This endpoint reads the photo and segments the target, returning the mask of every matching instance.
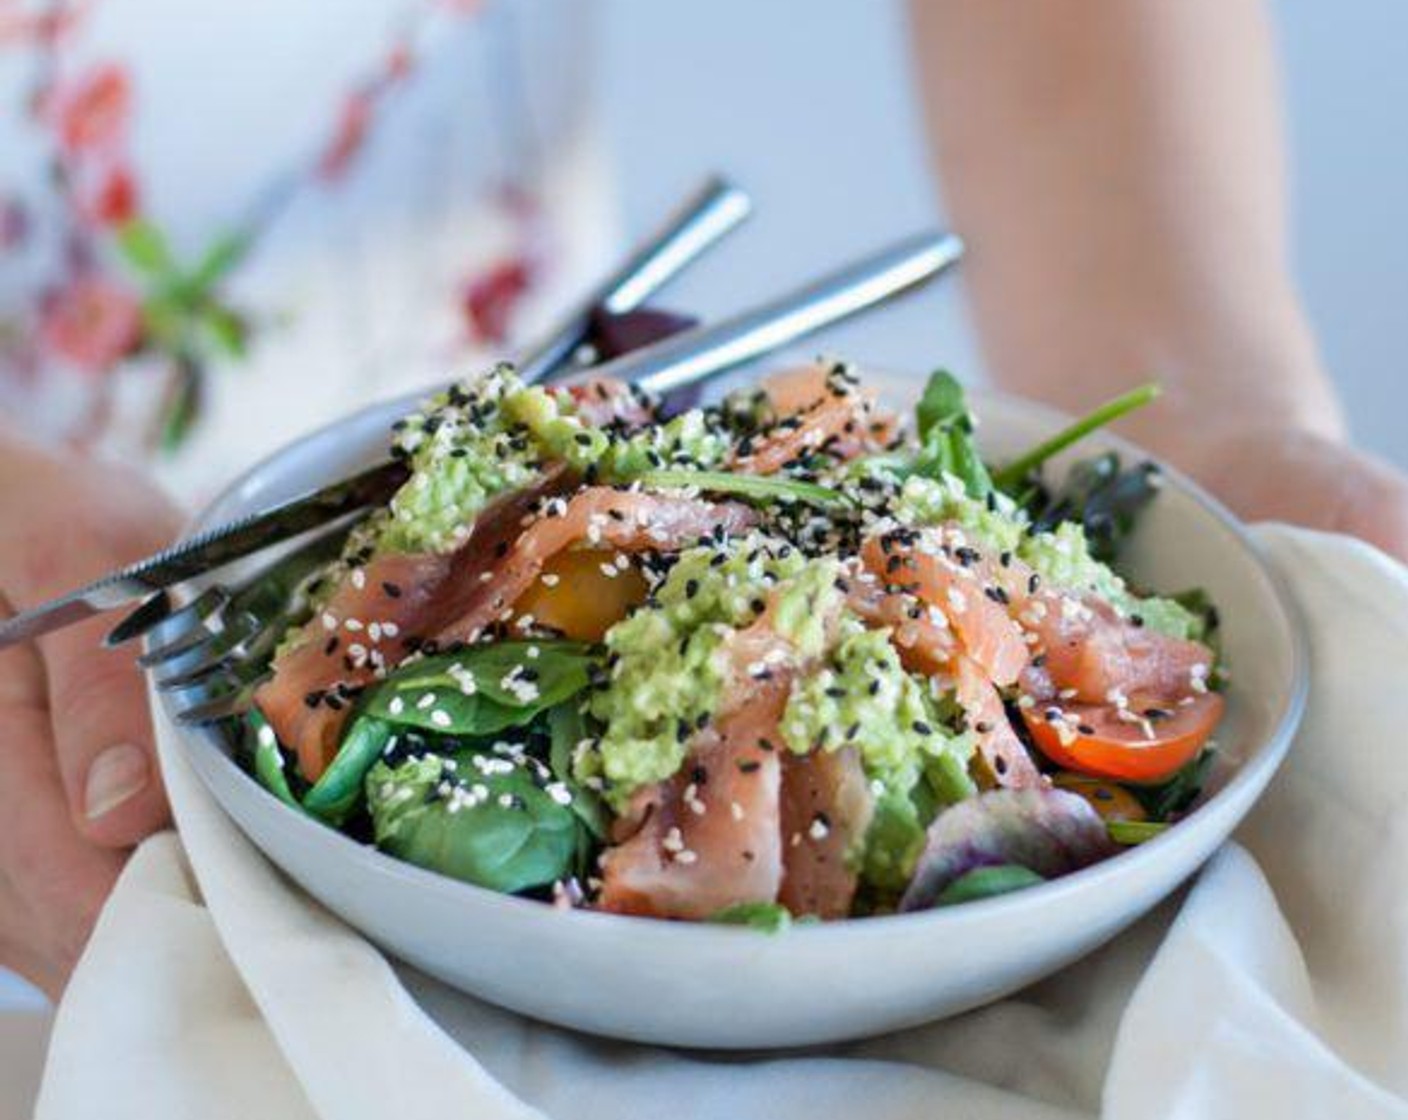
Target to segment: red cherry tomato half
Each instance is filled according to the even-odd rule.
[[[1193,695],[1180,703],[1131,698],[1125,711],[1139,718],[1131,720],[1112,705],[1066,705],[1061,722],[1047,719],[1047,710],[1039,706],[1022,710],[1024,721],[1041,753],[1061,767],[1097,777],[1145,784],[1165,781],[1196,756],[1219,722],[1225,705],[1222,696],[1212,692]]]

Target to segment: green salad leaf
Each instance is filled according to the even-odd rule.
[[[1161,834],[1169,828],[1169,822],[1113,820],[1106,823],[1109,837],[1116,843],[1125,846],[1134,846],[1145,842]]]
[[[936,907],[954,905],[1002,895],[1045,882],[1042,876],[1024,866],[1016,864],[1003,864],[978,867],[968,871],[950,883],[937,896],[934,903]]]
[[[967,407],[965,392],[960,382],[948,371],[938,370],[931,375],[916,410],[919,451],[912,472],[935,480],[950,474],[961,481],[970,497],[982,499],[993,489],[993,482],[978,453],[974,439],[975,423]]]
[[[286,769],[286,759],[272,728],[259,712],[252,711],[246,715],[245,730],[247,748],[252,759],[254,772],[260,783],[280,800],[291,807],[300,808],[300,804],[291,787]]]
[[[774,902],[737,903],[712,915],[708,920],[718,924],[741,925],[769,934],[779,934],[791,928],[793,921],[790,911],[782,904]]]
[[[607,836],[609,813],[601,796],[577,781],[573,773],[573,758],[577,745],[588,738],[586,718],[576,704],[564,703],[547,713],[547,722],[550,742],[549,753],[549,767],[555,779],[563,783],[572,794],[572,806],[594,838],[601,842]]]
[[[362,803],[364,779],[368,771],[391,745],[394,738],[394,729],[389,723],[366,715],[357,715],[351,722],[330,765],[303,798],[303,807],[312,814],[334,825],[342,824]]]
[[[1141,802],[1152,821],[1163,822],[1189,809],[1201,792],[1215,758],[1215,749],[1205,748],[1198,756],[1189,762],[1168,780],[1156,786],[1129,786],[1131,790]]]
[[[398,669],[364,695],[358,712],[396,726],[408,726],[443,735],[476,737],[492,735],[509,728],[526,726],[541,714],[585,690],[598,655],[585,643],[554,641],[504,641],[421,659]]]
[[[1103,563],[1110,564],[1133,529],[1137,517],[1158,492],[1160,473],[1155,463],[1145,462],[1124,470],[1118,453],[1110,452],[1077,462],[1071,467],[1061,485],[1030,509],[1033,532],[1051,531],[1064,521],[1077,522],[1084,529],[1091,556]],[[1041,500],[1041,491],[1037,488],[1032,493]]]
[[[578,815],[551,784],[544,787],[531,759],[512,760],[488,752],[458,751],[449,755],[426,754],[393,763],[377,762],[366,777],[366,793],[377,846],[392,855],[423,868],[493,890],[511,893],[542,887],[571,875],[587,859],[592,840]]]
[[[710,492],[735,494],[742,497],[769,500],[793,501],[814,505],[826,506],[846,503],[848,499],[840,492],[825,486],[777,476],[757,476],[714,471],[701,471],[681,469],[648,471],[637,476],[640,482],[648,486],[663,488],[680,488],[691,487]]]

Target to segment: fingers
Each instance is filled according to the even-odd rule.
[[[111,846],[130,846],[167,824],[169,816],[156,762],[145,687],[130,650],[102,650],[99,645],[108,623],[99,620],[49,636],[41,641],[48,680],[49,713],[58,766],[76,829],[90,840]]]
[[[51,736],[72,822],[81,835],[103,845],[130,846],[166,823],[168,814],[154,755],[145,691],[130,650],[102,650],[99,642],[112,620],[100,620],[45,636],[39,643],[46,683]],[[0,493],[0,522],[26,529],[0,544],[0,585],[12,600],[29,605],[60,593],[159,548],[171,539],[177,526],[173,511],[155,493],[130,476],[85,464],[63,463],[7,446],[0,464],[0,478],[24,478],[24,485],[5,485]]]
[[[57,1000],[90,934],[99,911],[125,861],[125,854],[88,843],[73,829],[49,734],[48,711],[12,694],[0,701],[0,818],[4,823],[5,840],[0,846],[0,964],[16,970]],[[27,654],[37,671],[37,660],[30,651],[8,651],[1,659],[7,672],[22,660],[16,654]]]

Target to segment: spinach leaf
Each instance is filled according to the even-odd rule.
[[[769,934],[779,934],[791,928],[793,921],[790,911],[780,903],[772,902],[737,903],[712,915],[708,920],[714,923],[745,926]]]
[[[583,643],[552,641],[510,641],[472,647],[419,660],[403,666],[365,694],[358,711],[396,726],[416,727],[436,734],[474,737],[492,735],[509,728],[526,726],[544,712],[575,696],[587,686],[591,670],[597,659],[592,647]]]
[[[435,872],[501,892],[514,893],[547,885],[572,874],[592,842],[576,813],[550,787],[541,788],[541,765],[526,757],[512,759],[490,753],[463,751],[447,756],[428,754],[406,759],[395,765],[378,761],[367,776],[366,791],[377,846],[397,858]]]
[[[967,406],[963,387],[948,371],[938,370],[931,375],[916,410],[919,450],[912,472],[936,480],[947,474],[959,478],[970,497],[982,499],[993,489],[993,482],[978,453],[973,437],[975,425]]]
[[[605,840],[607,834],[608,812],[600,795],[577,782],[573,773],[572,761],[576,745],[588,737],[586,719],[576,704],[568,702],[553,709],[546,715],[550,740],[549,753],[549,767],[555,779],[564,784],[572,794],[572,807],[594,838],[599,841]]]
[[[1015,864],[1003,864],[977,867],[961,875],[941,891],[935,899],[934,906],[949,906],[994,897],[1042,883],[1046,880],[1040,875],[1023,866]]]
[[[363,802],[364,780],[369,770],[396,740],[393,727],[384,721],[364,715],[357,715],[352,721],[331,764],[303,798],[303,806],[308,812],[336,826],[342,824]]]
[[[649,471],[636,476],[643,485],[665,488],[679,488],[692,487],[705,491],[736,494],[746,498],[798,502],[812,505],[827,506],[845,503],[849,500],[839,491],[820,485],[783,477],[736,474],[720,471],[700,471],[682,469]]]
[[[286,769],[286,760],[272,728],[258,711],[252,711],[246,715],[245,727],[246,743],[250,754],[255,775],[261,784],[283,802],[294,808],[301,808],[298,799],[292,791]]]

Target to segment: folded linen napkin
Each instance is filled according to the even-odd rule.
[[[163,764],[181,835],[156,837],[139,850],[120,882],[59,1010],[38,1109],[39,1118],[408,1117],[700,1118],[863,1116],[870,1120],[938,1115],[1033,1118],[1408,1117],[1408,623],[1408,572],[1361,543],[1270,525],[1257,534],[1299,601],[1311,638],[1314,676],[1306,722],[1285,766],[1236,839],[1213,858],[1191,887],[1097,953],[1025,992],[951,1020],[860,1043],[784,1055],[712,1057],[597,1040],[529,1021],[461,994],[383,957],[379,951],[284,880],[223,815],[187,766],[168,727],[158,727]]]

